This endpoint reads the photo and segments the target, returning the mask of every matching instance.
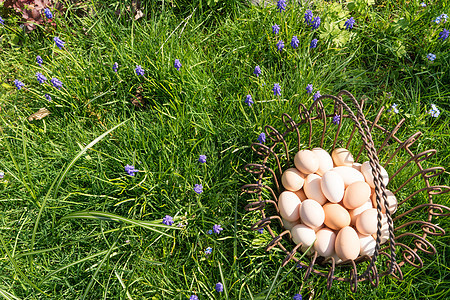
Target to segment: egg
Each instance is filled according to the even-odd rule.
[[[324,228],[324,227],[323,223],[321,226],[313,228],[316,233],[323,228]]]
[[[301,206],[300,209],[300,216],[303,223],[308,226],[312,228],[315,228],[320,226],[324,223],[325,217],[324,209],[322,207],[319,203],[313,200],[309,199],[308,199],[304,201],[303,201]]]
[[[371,187],[365,182],[359,181],[353,183],[346,188],[343,199],[343,205],[348,209],[355,209],[361,206],[369,200],[371,193]]]
[[[389,226],[387,222],[387,218],[385,214],[383,214],[381,222],[382,225],[381,230],[381,235],[380,244],[382,244],[389,240]],[[377,234],[375,233],[371,235],[376,241]]]
[[[331,170],[326,172],[322,177],[321,184],[321,189],[323,194],[329,201],[333,203],[337,203],[341,201],[344,195],[345,188],[344,186],[344,182],[342,178],[339,174]]]
[[[340,166],[332,169],[332,171],[334,171],[338,173],[342,178],[344,180],[344,184],[346,188],[351,184],[358,181],[365,182],[365,179],[362,173],[353,168],[345,166]]]
[[[305,176],[299,171],[295,168],[290,168],[285,171],[284,172],[281,179],[283,185],[286,190],[292,191],[294,192],[299,190],[303,187],[304,181]]]
[[[314,249],[319,253],[317,254],[324,257],[328,257],[334,254],[334,249],[335,245],[336,235],[332,230],[325,228],[322,229],[316,232],[316,240],[314,244]]]
[[[321,148],[313,148],[311,151],[317,155],[319,162],[319,167],[316,173],[321,176],[327,171],[333,168],[333,162],[331,157],[328,152]]]
[[[356,169],[357,171],[361,172],[361,168],[362,164],[360,163],[355,162],[355,163],[352,164],[352,168]]]
[[[292,222],[282,218],[282,221],[285,229],[290,230],[295,226],[295,225],[300,224],[300,219],[297,220]]]
[[[355,225],[357,230],[362,234],[367,235],[374,234],[377,230],[377,210],[374,208],[370,208],[372,209],[368,209],[363,212],[357,217]]]
[[[302,244],[302,246],[307,248],[312,245],[315,241],[316,237],[316,234],[313,229],[303,224],[299,224],[294,226],[291,230],[291,232],[292,238],[295,244]]]
[[[364,162],[361,167],[361,171],[364,176],[367,183],[373,188],[375,188],[374,182],[373,180],[372,167],[371,167],[369,162],[367,161],[368,162]],[[386,170],[381,166],[380,165],[380,169],[383,182],[386,187],[389,182],[389,176]]]
[[[342,206],[338,204],[332,203],[328,203],[323,206],[323,209],[325,216],[324,224],[331,229],[335,230],[339,230],[342,228],[350,225],[351,219],[349,214],[347,210]]]
[[[360,233],[358,233],[359,240],[360,244],[360,255],[365,255],[372,256],[374,253],[376,244],[376,240],[370,235],[364,235]]]
[[[295,155],[294,159],[294,163],[297,169],[304,174],[311,174],[316,172],[319,168],[319,160],[316,154],[313,152],[309,150],[301,150]]]
[[[355,225],[356,224],[356,220],[359,215],[366,210],[369,209],[373,208],[372,206],[372,202],[369,200],[361,206],[352,210],[349,211],[349,213],[351,220],[351,225]]]
[[[335,264],[338,264],[343,262],[342,259],[341,260],[335,252],[331,257],[333,257],[335,261]]]
[[[396,198],[394,194],[391,191],[387,190],[386,191],[388,207],[389,211],[391,215],[395,213],[396,212],[398,203]],[[374,192],[371,198],[373,206],[375,207],[377,206],[376,199],[376,195]],[[386,209],[384,205],[384,202],[381,198],[381,209],[383,214],[385,214],[386,213]]]
[[[342,148],[337,148],[332,151],[332,159],[335,165],[338,166],[345,166],[352,167],[354,160],[352,155],[349,150]]]
[[[304,192],[303,189],[301,189],[299,190],[294,192],[299,198],[302,201],[306,200],[308,198]]]
[[[351,227],[348,226],[341,229],[338,233],[336,237],[335,246],[335,251],[339,258],[345,261],[350,259],[353,260],[357,258],[360,252],[360,245],[358,236],[356,231]]]
[[[322,192],[321,183],[322,179],[319,175],[315,174],[309,174],[305,179],[305,181],[303,189],[308,199],[312,199],[316,201],[321,205],[325,204],[327,202],[327,198],[325,196]]]
[[[280,214],[285,220],[293,222],[299,219],[299,207],[301,206],[301,202],[300,200],[295,193],[289,191],[285,191],[280,194],[278,201],[278,205],[280,212]]]

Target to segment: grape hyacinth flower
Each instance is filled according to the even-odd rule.
[[[55,38],[53,39],[57,47],[61,50],[64,46],[65,42],[57,37],[53,37]]]
[[[205,250],[205,255],[210,255],[212,252],[212,248],[211,247],[207,247]]]
[[[0,23],[1,25],[5,25],[3,18],[0,16]]]
[[[129,174],[127,175],[134,176],[136,175],[134,173],[139,172],[140,171],[136,170],[134,166],[132,165],[128,165],[128,163],[125,167],[125,171]]]
[[[320,97],[321,97],[320,91],[317,91],[313,96],[313,100],[315,101]]]
[[[347,30],[352,29],[354,25],[355,21],[353,17],[352,17],[348,19],[347,19],[344,24]]]
[[[41,68],[43,61],[42,57],[38,55],[36,58],[37,65],[38,64]]]
[[[257,230],[260,234],[263,234],[264,232],[264,228],[261,228]]]
[[[144,76],[145,71],[144,70],[142,67],[143,66],[137,65],[135,69],[135,71],[137,75]]]
[[[17,79],[16,80],[15,78],[14,83],[16,87],[18,91],[19,90],[23,87],[25,86],[25,84]]]
[[[206,155],[200,155],[198,161],[201,163],[206,163]]]
[[[48,94],[46,94],[44,95],[47,100],[50,101],[51,101],[51,96]]]
[[[308,84],[306,87],[306,91],[309,95],[310,94],[313,92],[313,85],[312,84]]]
[[[259,66],[257,65],[254,70],[253,74],[257,75],[255,76],[257,77],[261,74],[261,70]]]
[[[300,294],[296,294],[293,296],[293,300],[302,300],[302,295]]]
[[[340,115],[335,115],[333,118],[332,123],[336,125],[339,125],[340,123],[341,118]]]
[[[172,217],[170,215],[166,215],[163,219],[162,222],[163,224],[168,226],[172,226],[174,222]]]
[[[54,77],[50,80],[54,87],[60,90],[63,84],[60,80],[55,77]]]
[[[181,64],[179,60],[180,59],[175,59],[174,63],[174,67],[178,70],[176,71],[179,71],[182,65]]]
[[[277,7],[280,13],[284,10],[286,10],[286,6],[287,6],[286,0],[278,0],[277,3]]]
[[[189,299],[190,300],[199,300],[198,296],[194,295],[191,295]]]
[[[203,188],[202,184],[195,184],[194,188],[194,192],[198,193],[196,194],[201,194],[203,192]]]
[[[311,25],[313,18],[313,14],[311,10],[306,10],[304,17],[305,21],[308,25]]]
[[[396,114],[400,113],[399,112],[398,107],[397,109],[397,104],[395,103],[394,102],[389,111],[391,112],[391,111],[395,113]]]
[[[254,102],[252,99],[251,95],[247,95],[245,101],[244,101],[247,105],[251,107]]]
[[[223,292],[223,284],[220,282],[218,282],[215,286],[215,290],[220,293],[221,292]]]
[[[317,45],[318,40],[317,39],[314,39],[311,41],[310,48],[313,49],[317,47]]]
[[[298,36],[293,36],[291,41],[291,45],[295,50],[299,45],[299,41],[297,37]]]
[[[433,117],[437,118],[440,114],[440,110],[437,108],[435,104],[432,104],[431,106],[432,108],[428,113]]]
[[[277,46],[277,50],[281,52],[284,47],[284,43],[283,40],[281,40],[275,45]]]
[[[36,73],[37,80],[40,84],[44,83],[47,79],[42,73],[38,72],[39,73]]]
[[[259,143],[265,143],[266,139],[266,137],[265,133],[261,133],[258,137],[258,139],[257,139]]]
[[[430,52],[427,56],[427,59],[431,61],[434,61],[436,59],[436,55],[431,53]]]
[[[321,21],[320,17],[318,16],[316,17],[315,17],[313,22],[311,26],[313,30],[318,29],[320,25]]]
[[[213,229],[214,233],[218,234],[224,229],[220,226],[222,225],[218,225],[216,223],[213,227]]]
[[[281,88],[279,84],[277,83],[275,83],[273,89],[272,89],[274,93],[274,96],[281,96]]]
[[[272,32],[276,35],[278,34],[280,30],[280,26],[276,24],[275,23],[272,27]]]
[[[118,64],[116,61],[113,65],[112,70],[113,68],[113,71],[117,73],[118,69]]]
[[[449,30],[448,30],[444,28],[439,34],[439,36],[438,40],[441,39],[443,40],[441,41],[445,41],[449,36],[449,32],[450,34]]]
[[[53,17],[52,13],[49,8],[45,8],[44,11],[45,16],[49,19],[52,19]]]

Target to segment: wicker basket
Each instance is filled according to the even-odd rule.
[[[301,103],[298,108],[300,120],[297,124],[287,113],[281,116],[286,130],[282,133],[271,126],[266,126],[265,130],[268,141],[267,145],[256,143],[252,144],[253,151],[262,157],[262,162],[247,164],[244,169],[257,176],[257,183],[243,185],[242,191],[258,197],[244,208],[248,211],[260,211],[261,219],[251,226],[252,230],[266,228],[273,238],[266,248],[266,252],[277,246],[287,255],[282,263],[282,267],[292,260],[306,269],[305,280],[313,273],[327,278],[327,288],[330,289],[334,280],[349,282],[351,291],[356,291],[358,282],[369,281],[375,288],[378,284],[381,276],[390,275],[402,281],[403,276],[401,268],[405,263],[421,269],[424,264],[419,254],[436,254],[436,249],[427,239],[428,235],[438,236],[446,234],[444,229],[432,223],[435,218],[449,216],[449,208],[433,203],[433,196],[448,192],[450,188],[446,186],[432,186],[429,179],[444,173],[444,168],[440,167],[422,168],[422,162],[434,155],[437,151],[433,149],[415,154],[409,149],[421,135],[419,131],[403,142],[395,135],[405,120],[403,118],[390,132],[378,124],[384,108],[381,108],[373,121],[366,120],[362,110],[365,101],[358,102],[351,93],[342,90],[337,96],[324,95],[312,104],[309,110]],[[355,158],[357,162],[362,155],[368,157],[373,171],[378,215],[378,227],[375,252],[373,256],[360,256],[355,260],[349,260],[337,265],[333,257],[327,259],[319,258],[316,251],[309,259],[308,263],[300,261],[296,256],[301,244],[294,246],[290,238],[291,232],[285,229],[277,206],[279,194],[283,191],[280,185],[282,172],[294,164],[289,156],[304,148],[310,148],[314,137],[321,142],[313,146],[323,147],[327,136],[327,121],[338,114],[341,118],[331,145],[324,145],[334,149],[339,141],[339,135],[344,119],[353,123],[353,129],[342,146],[348,149],[354,143],[363,142]],[[386,200],[386,188],[383,183],[380,173],[380,165],[386,166],[401,152],[407,152],[409,159],[401,165],[394,174],[390,174],[390,182],[402,171],[410,172],[411,163],[417,171],[395,189],[390,188],[397,197],[399,210],[402,205],[409,205],[409,201],[423,192],[427,200],[394,217],[390,215],[387,201],[380,202],[380,198]],[[380,246],[381,226],[381,204],[386,204],[386,213],[389,226],[389,241]],[[418,189],[408,196],[400,199],[398,196],[412,180],[421,180],[423,188]],[[307,140],[303,145],[299,129],[306,125],[309,132]],[[387,146],[394,151],[389,151],[383,164],[379,161],[379,153]],[[377,150],[371,132],[385,138]],[[289,150],[287,141],[289,137],[297,140],[296,149]],[[419,220],[410,220],[412,212],[424,210]],[[342,271],[350,270],[350,275],[341,277],[334,274],[342,268]],[[321,135],[313,136],[313,125],[321,127]],[[282,232],[277,234],[273,225],[282,227]],[[334,112],[327,114],[326,108],[332,108]],[[345,95],[348,101],[342,100]]]

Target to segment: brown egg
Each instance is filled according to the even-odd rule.
[[[324,214],[325,212],[325,217],[324,224],[331,229],[335,230],[339,230],[342,228],[350,225],[351,218],[348,212],[345,208],[338,204],[334,203],[328,203],[323,206]]]
[[[355,225],[356,223],[357,217],[363,212],[368,209],[374,208],[372,206],[372,202],[369,200],[361,206],[352,210],[349,211],[349,212],[351,219],[351,225]]]
[[[337,148],[332,151],[332,157],[333,161],[336,166],[345,166],[352,167],[353,163],[354,163],[354,159],[352,155],[349,150],[342,148]]]
[[[387,190],[386,191],[388,207],[390,208],[388,208],[391,215],[395,213],[397,209],[397,204],[398,206],[397,200],[395,196],[391,191]],[[377,205],[376,200],[376,193],[373,193],[371,197],[372,203],[372,205],[376,208]],[[382,213],[385,214],[386,212],[385,205],[384,207],[384,202],[381,198],[381,205]]]
[[[356,231],[351,227],[348,226],[341,229],[337,235],[335,245],[335,251],[339,258],[345,261],[351,259],[353,260],[357,258],[360,252],[360,244],[358,235]]]
[[[323,149],[321,148],[313,148],[311,151],[316,154],[319,160],[319,169],[315,172],[322,177],[324,173],[329,170],[333,168],[333,162],[331,157],[329,153]]]
[[[301,150],[295,155],[294,159],[294,163],[297,169],[304,174],[311,174],[316,172],[319,168],[319,160],[316,154],[313,152],[309,150]]]
[[[316,232],[316,240],[314,244],[314,249],[319,253],[317,254],[324,257],[328,257],[334,254],[335,250],[334,251],[336,237],[336,233],[335,232],[327,228],[323,228]]]
[[[325,196],[322,192],[321,185],[322,178],[319,175],[315,174],[309,174],[305,179],[305,181],[303,189],[305,193],[305,194],[308,198],[316,201],[321,205],[325,204],[327,202],[327,198]]]
[[[284,187],[287,190],[295,192],[303,187],[304,181],[305,176],[299,171],[295,168],[290,168],[283,172],[283,174],[281,180]]]
[[[371,192],[370,186],[365,182],[357,181],[359,182],[355,182],[348,186],[344,193],[343,204],[347,209],[353,209],[357,208],[361,206],[369,200]]]
[[[356,228],[361,234],[368,235],[375,233],[377,230],[377,211],[374,207],[370,209],[366,210],[359,215],[356,220]]]

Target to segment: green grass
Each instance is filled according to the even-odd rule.
[[[225,0],[211,8],[206,1],[153,3],[143,7],[144,17],[136,21],[127,13],[125,3],[110,1],[91,1],[80,7],[71,6],[64,15],[56,14],[57,28],[45,27],[24,35],[15,23],[7,21],[7,26],[0,27],[1,42],[0,63],[0,170],[6,173],[0,183],[0,294],[7,299],[186,299],[194,293],[201,299],[290,299],[298,291],[306,298],[343,299],[444,299],[449,297],[449,236],[429,238],[439,253],[435,256],[422,254],[426,266],[422,270],[405,265],[403,282],[384,277],[376,290],[361,282],[357,293],[350,293],[348,284],[336,282],[328,292],[324,278],[312,275],[308,281],[303,280],[304,272],[291,263],[280,269],[284,254],[277,250],[263,251],[272,237],[249,230],[259,213],[247,213],[243,208],[252,197],[240,193],[239,187],[256,179],[244,171],[244,164],[260,160],[249,147],[268,124],[282,131],[281,114],[285,112],[298,119],[297,106],[302,103],[309,107],[313,98],[304,91],[309,82],[323,94],[335,94],[345,88],[359,98],[366,97],[367,116],[372,119],[379,108],[398,103],[399,115],[385,113],[380,120],[389,130],[402,118],[407,119],[397,135],[404,139],[419,130],[424,136],[412,146],[414,152],[435,148],[439,153],[425,162],[426,166],[448,166],[450,162],[449,139],[450,54],[448,41],[436,41],[439,31],[450,23],[436,25],[430,21],[448,10],[445,0],[422,9],[415,1],[379,1],[373,6],[358,0],[355,7],[320,1],[311,9],[323,19],[319,32],[312,31],[302,22],[306,7],[291,5],[288,11],[280,14],[273,7],[259,8]],[[41,72],[48,78],[57,77],[65,84],[61,90],[36,83],[35,72]],[[41,107],[47,107],[52,113],[43,120],[30,122],[25,119]],[[168,227],[160,224],[165,215],[174,216],[175,224],[182,223],[184,227]],[[450,185],[449,177],[447,172],[431,180],[432,184]],[[350,32],[342,30],[344,21],[351,16],[356,19],[356,26]],[[140,91],[146,102],[145,108],[136,108],[131,103]],[[123,169],[128,163],[140,170],[136,177],[127,176]],[[436,119],[426,114],[434,102],[442,114]],[[282,97],[275,98],[271,89],[276,81],[282,87]],[[221,224],[224,229],[219,235],[207,235],[214,224]],[[416,179],[400,194],[404,196],[421,185]],[[52,43],[55,35],[67,42],[62,51]],[[296,51],[290,47],[290,38],[298,35],[301,44]],[[26,89],[16,91],[13,82],[17,78],[26,83]],[[280,54],[274,47],[279,37],[285,41],[285,48]],[[215,293],[213,286],[219,281],[224,284],[224,294]],[[278,38],[274,37],[271,27],[276,22],[282,28]],[[450,205],[449,197],[445,194],[435,198],[441,204]],[[194,184],[203,184],[204,192],[198,196],[193,190]],[[250,108],[243,101],[250,93],[256,103]],[[136,64],[145,68],[145,77],[135,75]],[[312,37],[320,39],[317,49],[308,48]],[[264,73],[257,79],[252,73],[257,64]],[[402,163],[403,156],[388,167],[391,172]],[[183,67],[178,73],[172,64],[177,57]],[[439,226],[448,230],[448,219],[439,218]],[[208,156],[206,165],[197,162],[200,153]],[[426,55],[431,52],[438,56],[434,62],[426,61]],[[36,54],[44,58],[42,69],[35,62]],[[409,175],[404,173],[393,182],[396,186]],[[119,63],[118,73],[111,71],[114,61]],[[425,200],[419,195],[408,206]],[[207,247],[214,249],[209,257],[203,253]],[[52,102],[47,102],[44,93],[51,94]],[[118,17],[114,12],[118,9],[124,12]]]

